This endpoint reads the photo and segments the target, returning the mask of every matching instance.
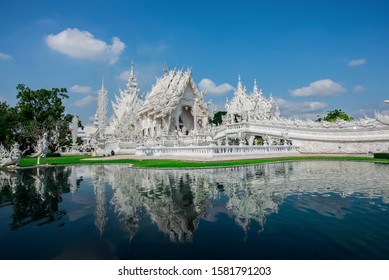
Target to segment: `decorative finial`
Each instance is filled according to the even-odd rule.
[[[168,71],[168,68],[166,62],[165,63],[163,69],[164,74],[166,75]]]
[[[133,76],[134,74],[134,63],[132,59],[131,62],[131,66],[130,75]]]

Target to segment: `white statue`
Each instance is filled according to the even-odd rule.
[[[77,150],[77,140],[78,124],[78,120],[77,116],[73,116],[72,121],[72,150],[75,151]]]
[[[37,152],[33,154],[32,153],[31,157],[38,157],[37,161],[37,165],[41,164],[40,163],[40,158],[42,157],[44,158],[44,162],[46,165],[46,156],[48,152],[48,146],[49,144],[48,137],[47,133],[44,133],[42,138],[39,139],[37,145],[38,146],[33,149]]]
[[[1,154],[2,158],[0,160],[0,167],[11,166],[18,166],[18,165],[23,153],[28,150],[28,149],[22,152],[19,149],[19,145],[20,144],[17,143],[13,144],[10,151],[8,153],[5,149],[1,144],[2,156]]]

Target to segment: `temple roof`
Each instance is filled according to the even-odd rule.
[[[178,71],[172,70],[170,71],[162,77],[157,79],[156,83],[153,87],[151,91],[146,98],[145,102],[140,108],[138,112],[140,114],[147,112],[156,115],[165,116],[171,113],[176,107],[182,99],[187,88],[189,85],[193,90],[195,95],[201,99],[202,99],[200,93],[197,88],[192,78],[191,73],[191,68],[186,71]]]
[[[238,85],[234,92],[233,98],[230,102],[226,101],[226,110],[228,114],[237,114],[239,115],[243,113],[250,112],[250,114],[258,119],[270,119],[272,115],[272,108],[275,101],[271,95],[267,100],[263,95],[262,90],[257,88],[256,79],[254,82],[253,90],[251,94],[248,94],[245,86],[243,86],[239,75],[238,80]]]

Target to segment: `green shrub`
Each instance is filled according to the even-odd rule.
[[[375,153],[374,156],[374,158],[389,159],[389,153]]]
[[[61,154],[59,153],[48,152],[46,156],[47,157],[61,157]]]

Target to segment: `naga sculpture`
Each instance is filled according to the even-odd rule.
[[[29,148],[22,152],[20,151],[18,143],[14,143],[16,144],[13,144],[9,152],[5,149],[3,145],[0,146],[0,167],[18,166],[20,160],[22,156]]]

